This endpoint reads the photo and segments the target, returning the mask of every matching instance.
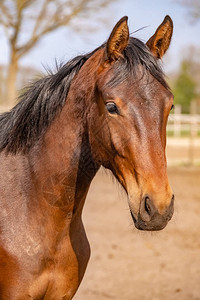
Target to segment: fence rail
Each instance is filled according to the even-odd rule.
[[[181,114],[172,114],[174,115],[170,115],[167,127],[167,131],[168,135],[178,137],[185,136],[183,135],[198,137],[196,136],[200,135],[200,115],[189,115]]]
[[[200,165],[200,115],[194,114],[187,114],[189,115],[181,114],[175,114],[170,115],[167,127],[168,142],[167,143],[167,155],[169,164],[188,164],[192,165],[196,164]]]

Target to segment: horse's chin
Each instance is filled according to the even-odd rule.
[[[165,228],[168,223],[168,222],[171,218],[171,216],[167,218],[163,217],[165,216],[159,215],[155,216],[152,220],[148,222],[141,219],[140,215],[136,218],[133,212],[130,210],[131,215],[135,226],[138,230],[145,231],[159,231]]]

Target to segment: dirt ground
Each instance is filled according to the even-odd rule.
[[[126,197],[122,191],[118,184],[114,183],[109,174],[102,170],[96,176],[90,189],[85,206],[84,213],[84,221],[92,252],[90,261],[85,275],[81,285],[74,299],[77,300],[107,300],[111,299],[122,300],[200,300],[200,168],[187,168],[181,167],[177,168],[171,167],[168,172],[171,184],[176,195],[175,212],[173,218],[164,230],[156,233],[150,233],[138,231],[134,226],[129,212]]]

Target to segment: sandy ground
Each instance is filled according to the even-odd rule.
[[[142,232],[135,229],[129,213],[126,196],[123,193],[119,185],[113,182],[110,176],[101,170],[95,178],[89,192],[85,206],[84,213],[84,221],[92,250],[91,258],[83,281],[74,299],[77,300],[107,300],[111,299],[122,300],[200,300],[200,168],[188,168],[180,167],[178,168],[169,168],[169,175],[170,181],[176,196],[175,211],[174,217],[163,231],[152,233]]]

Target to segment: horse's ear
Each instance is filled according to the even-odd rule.
[[[110,61],[111,62],[116,60],[123,55],[122,54],[122,53],[127,46],[128,45],[129,35],[129,31],[127,23],[128,18],[129,17],[125,16],[124,17],[120,19],[113,29],[109,38],[107,42],[106,49],[106,60]]]
[[[164,55],[168,48],[169,47],[173,31],[173,23],[171,18],[167,15],[164,19],[160,26],[157,29],[154,35],[150,38],[146,44],[151,51],[154,55],[155,57],[160,58]]]

